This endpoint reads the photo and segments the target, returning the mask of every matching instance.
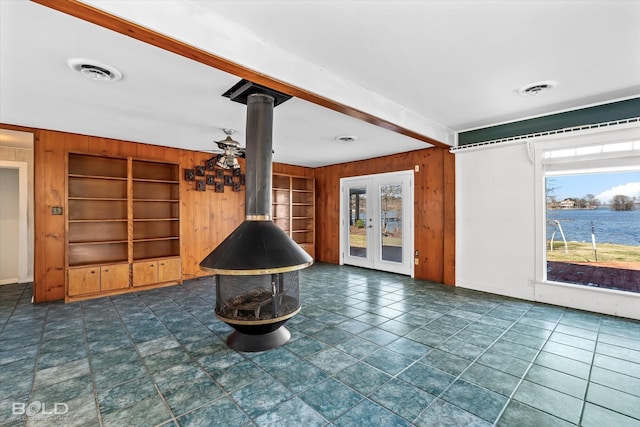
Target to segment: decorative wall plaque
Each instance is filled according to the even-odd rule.
[[[212,157],[204,162],[204,165],[196,165],[192,168],[184,168],[184,180],[195,182],[195,191],[207,191],[208,185],[216,192],[224,192],[224,186],[230,186],[234,192],[242,191],[245,181],[245,177],[240,168],[223,168],[218,165],[218,157]]]

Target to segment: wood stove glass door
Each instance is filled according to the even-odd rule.
[[[342,206],[342,243],[343,263],[363,267],[409,275],[413,275],[413,236],[412,232],[413,204],[412,171],[403,171],[342,180],[343,201]]]

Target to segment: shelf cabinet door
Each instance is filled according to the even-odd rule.
[[[133,286],[143,286],[151,284],[158,283],[158,260],[142,262],[137,262],[133,263]]]
[[[177,280],[180,280],[181,276],[181,272],[182,266],[180,258],[173,258],[169,259],[158,260],[158,282],[165,282]]]
[[[129,287],[129,264],[119,264],[113,265],[102,266],[100,275],[101,291],[106,291],[118,289],[125,289]]]
[[[311,244],[305,243],[299,244],[299,246],[308,253],[311,257],[315,259],[315,247]]]
[[[68,295],[73,296],[100,292],[100,266],[93,266],[95,267],[76,268],[68,270]]]

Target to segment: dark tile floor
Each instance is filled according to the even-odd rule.
[[[262,353],[237,353],[223,343],[230,330],[213,315],[214,291],[211,279],[189,280],[184,285],[78,303],[31,304],[30,285],[0,285],[0,425],[175,426],[469,426],[640,426],[640,322],[500,297],[352,267],[317,264],[301,272],[302,311],[287,324],[293,339],[280,348]]]

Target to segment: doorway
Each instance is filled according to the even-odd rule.
[[[0,170],[2,174],[0,186],[2,205],[0,214],[3,225],[0,240],[0,257],[2,261],[0,268],[0,285],[11,283],[27,283],[33,281],[34,240],[33,187],[33,153],[34,137],[33,133],[4,129],[0,129]]]
[[[26,163],[0,161],[0,196],[2,203],[0,210],[0,232],[2,236],[0,244],[0,285],[24,281],[27,276],[27,223],[26,186],[26,180],[27,176]]]
[[[341,179],[341,263],[351,265],[413,276],[413,171],[396,172]]]

